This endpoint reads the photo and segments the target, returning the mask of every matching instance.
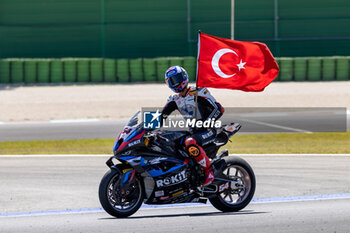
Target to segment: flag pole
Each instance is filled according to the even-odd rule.
[[[197,108],[198,104],[198,90],[197,83],[196,81],[196,85],[195,100],[195,118],[197,122],[197,115],[198,109],[197,111],[198,107]]]
[[[234,29],[235,17],[234,12],[235,14],[235,0],[231,0],[231,40],[234,40]]]
[[[196,75],[196,84],[195,101],[195,120],[197,121],[198,104],[198,63],[200,48],[200,35],[201,31],[199,29],[198,34],[198,39],[197,54],[197,58]]]

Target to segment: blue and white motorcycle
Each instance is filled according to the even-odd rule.
[[[143,126],[143,121],[139,122],[138,111],[128,122],[116,139],[113,150],[114,154],[106,163],[110,169],[102,178],[99,188],[99,200],[105,211],[115,217],[127,217],[135,213],[142,204],[168,204],[197,202],[198,203],[206,203],[208,199],[216,209],[226,212],[238,211],[247,206],[253,197],[256,183],[254,172],[248,163],[241,158],[229,155],[227,150],[223,150],[217,153],[219,148],[227,143],[230,138],[242,127],[236,123],[225,125],[218,129],[215,141],[202,147],[211,159],[216,179],[209,186],[200,186],[204,178],[204,172],[195,160],[188,155],[183,145],[184,139],[191,134],[187,131],[165,131],[158,130],[146,131]]]

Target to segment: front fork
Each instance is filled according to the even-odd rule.
[[[128,169],[123,169],[122,172],[121,177],[119,181],[120,193],[122,197],[126,198],[130,193],[129,194],[129,189],[130,185],[132,185],[135,178],[136,170],[132,168],[126,168]]]

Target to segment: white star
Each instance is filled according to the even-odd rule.
[[[153,118],[152,118],[151,122],[152,122],[156,119],[162,114],[158,112],[160,111],[158,110],[157,109],[156,113],[152,113]]]
[[[242,59],[241,59],[239,64],[237,64],[237,65],[239,69],[239,72],[241,69],[245,69],[244,64],[245,66],[246,62],[242,62]]]

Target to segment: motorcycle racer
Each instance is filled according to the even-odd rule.
[[[171,66],[165,73],[165,81],[169,88],[178,94],[176,94],[169,97],[161,113],[161,122],[169,116],[173,111],[178,110],[185,119],[192,119],[196,118],[197,121],[216,120],[222,116],[224,109],[215,99],[206,88],[201,88],[197,89],[193,87],[189,87],[188,84],[189,80],[188,75],[184,68],[177,66]],[[211,163],[202,146],[214,141],[216,134],[215,129],[207,128],[193,128],[191,136],[186,138],[185,142],[185,146],[188,153],[191,156],[197,161],[204,171],[205,175],[205,180],[203,186],[209,185],[214,179],[214,174],[211,165]],[[195,113],[196,106],[199,110]],[[197,107],[196,104],[196,94],[197,96]]]

